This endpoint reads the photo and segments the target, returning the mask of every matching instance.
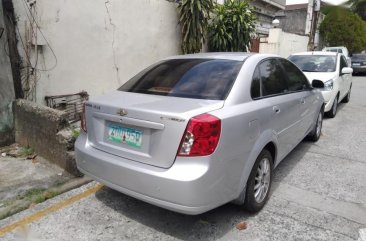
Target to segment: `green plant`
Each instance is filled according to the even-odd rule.
[[[80,134],[80,129],[72,129],[72,133],[71,134],[74,139],[77,139]]]
[[[331,9],[321,24],[319,30],[322,37],[325,42],[328,46],[346,46],[351,53],[358,52],[365,49],[366,45],[366,23],[357,15],[353,13],[349,10],[341,7],[337,7]]]
[[[181,26],[182,45],[181,46],[183,53],[193,53],[200,52],[205,41],[205,36],[208,25],[209,18],[214,5],[212,0],[183,0],[178,4],[179,18],[179,22]]]
[[[350,0],[345,3],[348,5],[349,5],[352,11],[357,14],[364,20],[366,20],[366,0]]]
[[[209,40],[208,42],[210,51],[248,51],[250,44],[251,37],[255,31],[255,20],[254,9],[250,7],[247,1],[237,0],[228,0],[222,5],[216,4],[214,11],[214,17],[209,27]]]
[[[20,151],[20,155],[24,157],[33,155],[34,153],[34,149],[28,146],[29,147],[22,147]]]
[[[25,193],[24,198],[25,199],[33,203],[39,203],[58,195],[58,193],[54,191],[48,190],[41,188],[35,188],[29,190]]]

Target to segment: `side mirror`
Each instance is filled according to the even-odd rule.
[[[320,80],[314,79],[312,82],[312,87],[315,88],[324,88],[324,82]]]
[[[349,67],[344,67],[341,71],[342,76],[344,74],[352,74],[353,73],[353,69]]]

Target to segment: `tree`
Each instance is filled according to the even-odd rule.
[[[209,27],[209,39],[208,43],[210,51],[247,51],[250,45],[251,35],[254,34],[255,28],[255,17],[253,9],[249,5],[247,1],[239,0],[226,0],[224,5],[216,4],[214,10],[214,17]]]
[[[208,21],[212,10],[214,5],[212,0],[183,0],[178,4],[179,18],[179,22],[181,26],[182,45],[181,46],[183,53],[196,53],[201,51],[202,47],[205,42],[205,37],[208,26]]]
[[[330,46],[346,46],[351,53],[358,52],[366,48],[366,23],[357,15],[353,13],[349,10],[341,7],[337,7],[330,10],[321,24],[319,30],[322,37],[326,44]]]
[[[357,14],[364,20],[366,20],[366,0],[350,0],[346,3],[349,5],[350,5],[352,11]]]

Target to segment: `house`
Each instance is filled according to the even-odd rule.
[[[303,4],[286,5],[285,9],[284,14],[283,16],[279,17],[280,23],[280,27],[283,31],[300,35],[308,35],[310,31],[310,20],[311,22],[310,15],[308,9],[308,2]]]
[[[309,1],[309,3],[289,5],[286,5],[284,12],[284,15],[276,17],[280,20],[280,28],[285,32],[305,36],[309,36],[311,48],[316,49],[321,49],[322,45],[318,29],[325,15],[319,11],[320,7],[317,7],[317,4],[323,6],[327,3],[313,0],[315,1]]]
[[[249,2],[250,5],[255,8],[255,11],[257,20],[256,29],[256,33],[258,37],[268,37],[269,31],[272,27],[272,22],[277,16],[282,15],[283,15],[283,10],[285,10],[286,0],[254,0]]]

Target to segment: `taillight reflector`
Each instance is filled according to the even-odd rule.
[[[86,133],[87,131],[86,123],[85,112],[85,104],[84,102],[82,106],[81,121],[81,129],[85,131]]]
[[[183,135],[181,143],[178,152],[178,156],[206,156],[212,154],[215,150],[218,144],[220,136],[221,128],[221,120],[214,116],[206,113],[206,114],[199,115],[191,118]]]

